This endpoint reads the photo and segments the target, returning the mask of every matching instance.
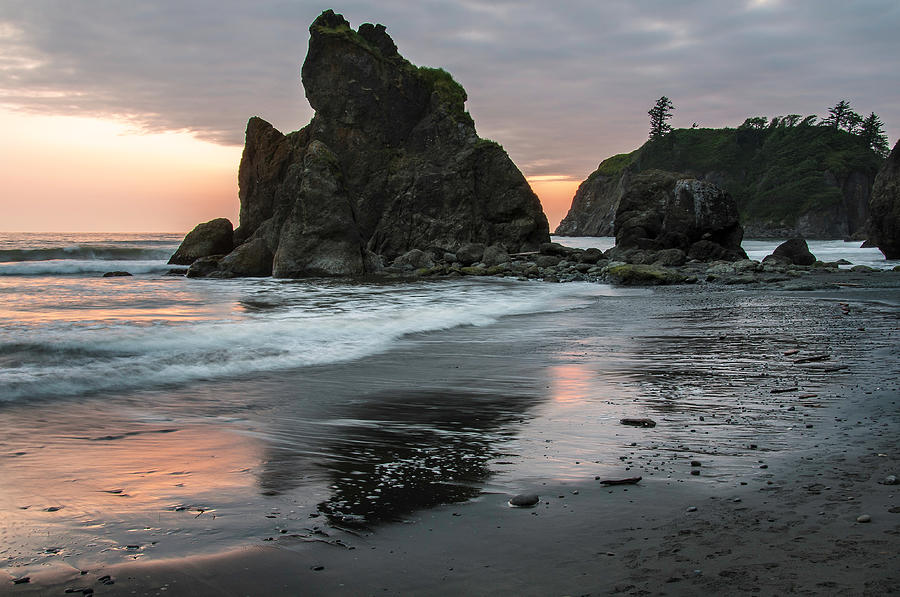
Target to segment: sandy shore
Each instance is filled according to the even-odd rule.
[[[450,490],[422,489],[436,501],[453,502],[431,508],[428,495],[392,511],[363,510],[381,523],[349,526],[325,521],[329,506],[350,522],[335,495],[347,498],[357,486],[336,484],[335,494],[315,511],[257,526],[255,536],[217,553],[177,550],[133,562],[65,560],[50,565],[7,567],[0,578],[0,594],[55,595],[65,591],[101,595],[590,595],[804,594],[815,595],[883,595],[900,590],[900,486],[878,482],[900,472],[896,450],[900,442],[900,337],[897,290],[843,288],[808,293],[663,288],[611,294],[585,310],[506,319],[497,325],[416,336],[399,349],[360,361],[300,372],[293,381],[347,404],[361,394],[382,396],[375,417],[372,399],[362,399],[344,418],[403,422],[406,430],[429,417],[397,406],[414,399],[457,432],[502,437],[485,450],[478,441],[429,445],[476,461],[475,473],[455,479]],[[506,502],[518,492],[538,492],[541,502],[534,508],[510,508]],[[658,424],[651,429],[621,426],[620,417],[649,417]],[[638,485],[605,487],[600,479],[642,476]],[[282,463],[277,475],[289,476],[295,463]],[[334,439],[340,451],[353,444]]]

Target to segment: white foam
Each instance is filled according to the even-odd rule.
[[[40,276],[89,274],[94,273],[101,274],[112,270],[125,271],[134,274],[144,274],[165,272],[171,267],[161,260],[144,260],[122,261],[53,259],[55,260],[7,262],[0,263],[0,276]]]
[[[95,391],[135,389],[205,379],[240,376],[260,372],[347,361],[384,351],[407,334],[447,329],[463,325],[488,325],[505,316],[563,310],[588,304],[609,288],[588,284],[551,285],[527,283],[481,284],[449,283],[415,286],[387,293],[376,287],[356,287],[371,290],[375,293],[348,300],[338,309],[310,310],[301,306],[253,314],[237,321],[205,321],[187,324],[142,326],[116,324],[100,328],[44,331],[33,335],[30,353],[18,367],[0,368],[0,400],[76,395]],[[0,347],[15,350],[22,337],[0,336]],[[355,290],[349,286],[330,290],[330,294]]]

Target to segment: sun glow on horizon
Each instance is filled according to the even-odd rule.
[[[554,175],[539,175],[526,177],[534,192],[538,195],[549,223],[551,232],[555,229],[568,212],[573,197],[581,181],[566,175],[558,174]]]
[[[0,126],[6,131],[0,144],[0,161],[4,166],[4,185],[0,203],[0,230],[8,232],[160,232],[187,231],[200,222],[216,217],[228,217],[237,223],[237,171],[241,148],[203,142],[186,132],[143,133],[122,121],[86,117],[24,114],[0,108]]]
[[[187,232],[197,224],[218,217],[227,217],[237,226],[239,209],[237,177],[242,148],[201,141],[188,132],[145,133],[124,121],[86,117],[28,114],[0,108],[0,126],[5,132],[0,143],[0,161],[3,165],[4,184],[0,202],[0,232]],[[526,179],[540,199],[552,231],[566,214],[579,181],[566,174],[531,175]]]

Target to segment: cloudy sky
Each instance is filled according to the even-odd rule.
[[[152,2],[109,0],[3,0],[0,4],[0,152],[4,183],[0,196],[0,230],[186,230],[199,220],[237,213],[236,171],[247,117],[258,114],[285,132],[302,127],[313,116],[300,85],[299,68],[306,51],[309,23],[326,7],[344,14],[354,27],[364,22],[384,22],[403,55],[417,65],[442,66],[463,84],[480,135],[501,142],[541,196],[553,225],[564,214],[576,186],[605,157],[637,148],[648,136],[647,110],[661,94],[675,103],[674,126],[735,126],[753,115],[826,114],[828,107],[845,98],[863,115],[875,111],[885,123],[891,145],[900,136],[900,3],[896,0],[599,0],[543,2],[538,0],[380,1],[351,0],[331,5],[303,0],[163,0]]]

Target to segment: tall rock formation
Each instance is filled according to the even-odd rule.
[[[887,259],[900,259],[900,141],[898,141],[877,176],[873,187],[870,205],[869,241],[880,249]]]
[[[809,238],[841,238],[864,235],[872,185],[881,160],[860,137],[828,127],[801,124],[794,126],[777,126],[766,129],[733,128],[715,129],[679,129],[628,154],[621,154],[605,160],[579,187],[568,213],[557,229],[556,234],[571,236],[612,236],[616,207],[627,189],[630,176],[651,169],[672,171],[717,184],[735,197],[746,233],[751,237],[787,237],[799,235]]]
[[[615,216],[616,246],[611,252],[612,258],[635,263],[660,263],[677,266],[686,259],[696,259],[700,261],[747,259],[741,245],[743,230],[738,220],[737,205],[729,194],[712,183],[682,177],[675,173],[656,170],[651,170],[634,175],[621,198]]]
[[[478,138],[474,124],[464,107],[466,92],[445,70],[414,66],[402,57],[382,25],[363,24],[356,32],[342,16],[327,9],[311,24],[308,54],[302,68],[302,79],[308,101],[317,113],[305,128],[285,135],[260,118],[250,118],[239,172],[240,226],[235,230],[236,252],[248,253],[263,250],[272,255],[271,273],[277,277],[362,274],[378,271],[382,265],[414,248],[441,254],[471,242],[502,245],[511,252],[535,249],[549,238],[549,227],[537,197],[499,144]],[[216,275],[240,275],[228,263],[249,261],[244,254],[241,259],[222,260]]]

